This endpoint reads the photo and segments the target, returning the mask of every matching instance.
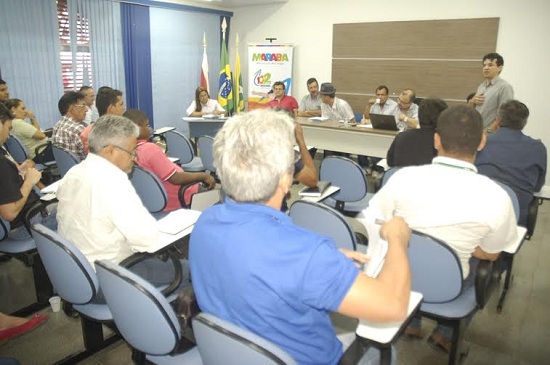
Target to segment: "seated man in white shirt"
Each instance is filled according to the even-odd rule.
[[[162,248],[156,221],[143,205],[127,175],[132,169],[136,155],[136,144],[139,128],[130,120],[121,116],[105,115],[97,120],[89,136],[89,153],[84,161],[70,169],[63,179],[57,191],[57,197],[59,201],[57,217],[59,233],[78,247],[93,266],[95,260],[105,259],[119,263],[136,252],[155,252]],[[174,277],[174,267],[170,261],[164,262],[155,258],[151,258],[134,265],[131,269],[157,287],[171,282]],[[188,274],[187,263],[182,261],[184,277]]]
[[[447,243],[456,253],[461,261],[465,287],[473,285],[473,265],[477,263],[473,258],[495,261],[506,246],[516,240],[517,232],[516,218],[510,198],[504,190],[490,179],[477,173],[477,168],[473,165],[477,150],[484,148],[486,137],[482,129],[482,117],[475,109],[464,105],[446,109],[438,119],[434,141],[438,155],[430,165],[403,167],[393,175],[384,186],[369,202],[369,208],[381,213],[382,217],[388,219],[394,215],[402,217],[412,229],[430,235]],[[429,341],[449,352],[452,328],[439,325],[431,336]],[[413,321],[405,333],[412,337],[423,337],[419,321]]]
[[[355,123],[355,116],[351,107],[348,102],[342,99],[336,97],[336,89],[332,83],[322,83],[320,92],[322,101],[321,107],[322,117],[330,119],[336,121],[340,121],[352,123]]]

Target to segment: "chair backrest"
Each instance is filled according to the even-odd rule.
[[[340,187],[340,190],[331,197],[338,201],[349,202],[359,201],[367,195],[368,188],[366,175],[360,165],[348,158],[340,156],[328,156],[321,161],[320,172],[320,181],[330,181],[332,185]]]
[[[211,314],[202,312],[193,319],[193,329],[199,351],[204,365],[215,365],[220,364],[231,365],[250,364],[261,365],[284,364],[297,364],[290,355],[273,343],[245,329],[217,317]]]
[[[441,241],[427,235],[417,232],[413,232],[410,239],[408,252],[412,276],[412,290],[423,294],[425,303],[443,303],[451,301],[460,295],[462,288],[462,269],[460,261],[457,255],[448,245]]]
[[[47,273],[53,286],[58,294],[65,300],[73,304],[86,304],[92,301],[96,296],[99,290],[99,283],[95,272],[90,264],[82,253],[78,248],[55,232],[40,224],[35,224],[32,228],[34,238],[39,253]]]
[[[213,164],[213,148],[214,138],[210,136],[202,136],[198,138],[198,147],[201,160],[205,169],[210,172],[215,173],[216,169]]]
[[[336,210],[323,204],[301,200],[297,200],[290,206],[289,214],[295,224],[319,234],[331,237],[335,242],[338,248],[342,248],[352,250],[356,250],[355,234],[343,215]]]
[[[55,146],[53,146],[53,154],[55,158],[59,173],[62,178],[73,166],[74,166],[80,162],[80,158],[71,152]]]
[[[501,187],[504,189],[509,196],[512,202],[513,207],[516,218],[516,221],[519,220],[520,212],[519,201],[517,196],[513,189],[504,183],[501,182],[496,180],[492,180],[494,181]]]
[[[395,172],[396,172],[401,168],[397,167],[392,167],[384,172],[384,173],[381,180],[381,187],[383,187]]]
[[[194,156],[194,152],[193,147],[189,139],[179,132],[174,130],[170,130],[163,134],[163,136],[166,142],[167,155],[179,158],[179,164],[188,164],[193,160]]]
[[[103,294],[112,314],[115,323],[122,336],[133,348],[150,355],[167,355],[176,347],[180,338],[181,329],[175,313],[166,299],[158,290],[149,283],[129,270],[107,260],[99,260],[95,264]]]
[[[163,184],[153,173],[139,166],[135,165],[130,176],[130,180],[140,198],[141,198],[143,204],[151,214],[162,211],[165,207],[167,203],[167,193]]]
[[[7,238],[9,234],[9,232],[11,228],[10,222],[6,221],[2,218],[0,218],[0,242]]]
[[[207,208],[215,204],[220,202],[221,196],[221,190],[215,189],[204,191],[205,192],[196,193],[191,196],[190,209],[199,211],[203,211]]]
[[[28,153],[26,149],[20,140],[13,134],[6,140],[5,145],[8,151],[17,163],[22,163],[28,159]]]

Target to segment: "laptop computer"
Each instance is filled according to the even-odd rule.
[[[386,130],[397,131],[398,129],[396,123],[395,116],[393,115],[388,115],[376,114],[370,113],[369,115],[371,123],[373,128]]]

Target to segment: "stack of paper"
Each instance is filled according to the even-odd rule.
[[[157,223],[159,231],[170,234],[175,235],[187,228],[195,224],[201,213],[200,211],[191,210],[187,209],[180,209],[171,212],[166,216],[158,220]]]
[[[364,265],[364,272],[370,277],[377,277],[383,266],[388,249],[388,243],[380,237],[380,230],[381,226],[378,222],[382,221],[382,215],[371,208],[370,208],[365,211],[364,215],[358,217],[358,219],[366,228],[368,236],[368,247],[366,255],[369,257],[369,261]]]

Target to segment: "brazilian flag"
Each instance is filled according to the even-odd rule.
[[[228,115],[234,110],[233,91],[233,86],[231,78],[231,72],[227,53],[227,49],[225,39],[223,38],[221,48],[221,54],[219,80],[218,103],[227,111]]]

